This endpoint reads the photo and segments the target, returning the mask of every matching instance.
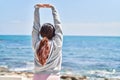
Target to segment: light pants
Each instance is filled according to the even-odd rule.
[[[48,74],[34,74],[33,80],[60,80],[60,75],[56,75]]]

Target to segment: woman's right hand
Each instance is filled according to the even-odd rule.
[[[49,8],[53,7],[53,5],[49,4],[44,4],[43,3],[44,7]]]

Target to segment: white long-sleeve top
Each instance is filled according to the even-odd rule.
[[[57,12],[55,8],[54,7],[50,8],[52,9],[52,12],[54,21],[55,35],[50,41],[51,45],[50,43],[51,48],[50,51],[46,64],[43,66],[39,63],[38,59],[36,54],[37,54],[36,52],[39,46],[41,40],[39,32],[41,28],[40,21],[39,12],[39,8],[35,8],[34,15],[34,21],[32,33],[32,45],[34,52],[34,72],[37,73],[43,73],[48,74],[53,73],[57,73],[61,70],[62,54],[62,48],[63,36],[61,24],[58,13]]]

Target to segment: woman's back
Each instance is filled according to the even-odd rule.
[[[40,23],[39,16],[39,8],[35,8],[34,19],[34,23],[32,35],[33,48],[35,53],[35,57],[34,61],[35,65],[35,73],[44,73],[51,74],[55,74],[59,73],[61,69],[62,55],[62,48],[63,36],[61,24],[56,10],[53,6],[49,7],[53,10],[52,11],[54,22],[54,26],[52,27],[56,30],[53,30],[54,34],[51,39],[50,39],[46,36],[49,36],[49,30],[44,32],[44,31],[43,29],[43,34],[41,36],[43,37],[47,37],[49,39],[48,42],[49,44],[49,42],[51,43],[48,48],[48,51],[46,48],[46,52],[47,51],[49,52],[45,54],[49,54],[46,56],[45,57],[46,61],[42,60],[44,61],[41,60],[41,62],[44,62],[41,64],[38,58],[37,52],[38,53],[40,53],[39,48],[40,50],[41,49],[41,51],[42,52],[44,53],[45,50],[44,49],[46,47],[43,47],[43,51],[42,48],[41,48],[40,49],[40,45],[40,44],[42,40],[43,39],[39,38],[39,34],[40,35],[41,33],[42,26],[41,28],[39,21]],[[40,56],[42,55],[40,54],[39,54]],[[43,57],[39,58],[42,59],[42,58]],[[43,63],[45,64],[43,65],[42,65]],[[40,34],[38,33],[40,32]]]

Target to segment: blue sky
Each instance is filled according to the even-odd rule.
[[[102,36],[120,36],[120,0],[0,0],[0,34],[15,35],[31,35],[32,28],[33,24],[33,19],[34,5],[37,3],[50,3],[54,5],[55,5],[59,12],[62,23],[64,35],[86,35],[97,36],[95,35]],[[49,9],[41,9],[40,12],[41,18],[41,22],[42,24],[46,22],[53,22],[52,19],[51,10]]]

